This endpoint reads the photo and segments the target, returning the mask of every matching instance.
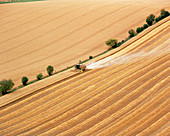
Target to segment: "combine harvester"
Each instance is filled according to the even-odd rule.
[[[107,58],[100,60],[96,62],[95,61],[86,65],[87,64],[76,64],[75,67],[75,71],[78,72],[82,73],[83,72],[87,70],[99,68],[107,67],[113,64],[110,63],[114,61],[110,58],[112,57],[107,57]]]
[[[98,61],[93,61],[93,62],[86,65],[87,64],[76,64],[75,67],[75,71],[81,73],[82,73],[87,70],[99,68],[102,68],[110,66],[114,64],[113,61],[114,63],[113,58],[111,58],[110,56],[108,57]]]
[[[75,71],[82,73],[83,72],[86,70],[86,65],[84,64],[76,64],[75,67]]]

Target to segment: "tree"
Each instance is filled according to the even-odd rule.
[[[144,29],[144,27],[141,27],[141,31],[145,30]]]
[[[117,46],[118,46],[118,47],[124,43],[120,42],[119,42]]]
[[[142,27],[138,27],[136,30],[137,33],[140,33],[142,31],[141,28]]]
[[[170,13],[164,9],[162,9],[161,12],[161,16],[164,18],[170,15]]]
[[[54,70],[53,66],[49,65],[47,68],[47,72],[49,75],[50,76],[51,76]]]
[[[144,29],[144,27],[138,27],[136,30],[137,33],[139,33],[143,31]]]
[[[148,28],[148,26],[149,25],[145,24],[143,26],[144,29]]]
[[[155,21],[158,22],[161,20],[160,16],[156,18]]]
[[[41,80],[43,76],[43,74],[41,73],[36,76],[37,80]]]
[[[14,85],[13,81],[11,79],[9,80],[4,80],[0,81],[0,91],[2,94],[2,95],[6,94],[8,90],[12,89],[12,88]]]
[[[149,26],[151,26],[153,23],[153,21],[147,18],[146,21]]]
[[[93,57],[94,56],[89,56],[89,59],[92,59]]]
[[[28,78],[24,76],[23,78],[22,76],[22,83],[25,87],[26,84],[27,86]]]
[[[155,15],[151,14],[147,17],[146,21],[149,26],[151,26],[153,23],[155,19]]]
[[[155,21],[158,22],[164,18],[170,15],[170,13],[167,11],[163,9],[162,9],[159,17],[156,18]]]
[[[117,39],[110,39],[106,41],[106,45],[111,46],[109,47],[116,48],[117,46]]]
[[[130,38],[135,36],[135,31],[132,29],[127,32],[131,35],[129,36]]]

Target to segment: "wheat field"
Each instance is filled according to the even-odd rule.
[[[48,65],[52,65],[56,71],[57,71],[77,63],[81,60],[88,59],[89,55],[94,56],[108,49],[105,43],[106,40],[112,38],[116,38],[120,41],[128,37],[128,31],[131,29],[135,29],[139,26],[143,25],[147,16],[152,13],[158,15],[163,7],[169,11],[170,7],[166,7],[170,4],[169,0],[163,0],[163,2],[155,1],[147,1],[138,0],[134,1],[130,0],[88,0],[61,0],[57,1],[53,0],[45,1],[22,3],[1,4],[0,7],[1,12],[0,19],[0,80],[5,79],[12,79],[15,83],[16,86],[21,85],[21,78],[26,75],[30,81],[36,79],[36,75],[40,73],[47,75],[46,68]]]
[[[53,76],[32,86],[28,86],[22,90],[25,95],[18,97],[20,95],[19,90],[10,94],[0,97],[0,135],[5,136],[25,135],[29,136],[40,135],[53,136],[57,135],[66,136],[72,136],[76,135],[81,136],[97,135],[104,136],[131,136],[135,135],[142,136],[148,136],[153,135],[166,136],[170,135],[169,119],[170,99],[170,84],[169,71],[170,61],[170,16],[150,27],[118,48],[86,64],[91,69],[81,74],[77,74],[72,77],[53,84],[49,86],[47,81],[54,80],[57,76]],[[48,1],[25,4],[21,3],[12,5],[5,5],[0,7],[8,16],[4,14],[0,16],[7,25],[0,25],[2,31],[0,35],[2,53],[6,56],[0,55],[3,59],[1,63],[0,71],[3,78],[6,77],[13,78],[17,82],[23,72],[33,78],[33,73],[44,71],[40,67],[48,64],[52,64],[59,68],[62,68],[61,61],[62,59],[67,65],[76,63],[77,59],[83,59],[92,53],[96,54],[108,48],[103,44],[107,38],[116,37],[120,39],[128,36],[127,31],[131,28],[144,24],[145,17],[152,12],[158,14],[160,9],[158,8],[167,8],[168,1],[164,1],[157,6],[158,0],[151,6],[152,1],[143,2],[139,0],[135,1],[129,0],[119,1],[105,0],[89,0],[85,1],[79,0],[62,0],[58,1]],[[76,17],[77,13],[91,12],[87,15]],[[54,14],[59,15],[61,12],[66,14],[53,20]],[[107,7],[114,7],[117,3],[126,8],[117,7],[111,10]],[[34,89],[37,84],[47,86],[40,89]],[[17,17],[19,20],[12,18],[15,13],[18,13]],[[70,57],[63,58],[67,53],[71,53]],[[33,21],[34,16],[39,20],[39,22]],[[32,89],[33,87],[33,93],[25,94]],[[137,18],[134,18],[135,14],[142,16]],[[30,17],[25,16],[29,10]],[[37,10],[40,14],[38,19],[36,12]],[[11,12],[13,8],[17,8],[13,13]],[[62,46],[58,46],[61,41],[62,39]],[[87,23],[81,19],[86,18]],[[63,21],[68,21],[67,26]],[[51,35],[58,37],[53,39]],[[32,45],[36,42],[38,46]],[[54,11],[55,7],[60,8]],[[69,8],[62,8],[67,5]],[[66,73],[73,73],[71,70]],[[16,72],[20,70],[20,75]],[[63,35],[69,35],[67,38]],[[71,15],[72,18],[66,17]],[[74,4],[78,6],[70,6]],[[57,27],[56,31],[53,27]],[[79,33],[77,37],[75,33]],[[21,25],[24,28],[20,29]],[[11,37],[6,36],[11,34]],[[15,23],[9,22],[11,20]],[[51,29],[55,31],[48,31]],[[115,16],[115,19],[111,19]],[[21,8],[16,7],[21,6]]]

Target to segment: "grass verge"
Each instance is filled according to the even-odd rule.
[[[28,2],[41,1],[45,1],[43,0],[12,0],[10,1],[0,1],[0,4],[15,3],[26,2]]]

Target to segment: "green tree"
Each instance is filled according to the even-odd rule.
[[[37,80],[41,80],[43,76],[43,74],[41,73],[36,76]]]
[[[92,59],[93,57],[94,56],[89,56],[89,59]]]
[[[169,12],[164,9],[161,10],[161,15],[163,18],[169,16],[170,14]]]
[[[148,26],[149,25],[145,24],[143,26],[144,29],[148,28]]]
[[[23,78],[22,76],[22,83],[25,87],[26,84],[27,86],[28,78],[24,76]]]
[[[161,20],[160,16],[156,18],[155,21],[158,22]]]
[[[0,81],[0,91],[2,95],[6,94],[8,90],[12,89],[12,88],[14,85],[13,81],[11,79],[9,80],[4,80]]]
[[[142,27],[138,27],[136,30],[137,33],[140,33],[142,31],[141,28]]]
[[[54,70],[53,66],[49,65],[47,68],[47,72],[49,75],[50,76],[51,76]]]
[[[151,14],[147,17],[146,21],[149,26],[151,26],[153,23],[155,19],[155,15]]]
[[[117,46],[118,46],[118,47],[124,43],[120,42],[119,42]]]
[[[110,39],[106,41],[106,45],[111,46],[109,47],[116,48],[117,46],[117,39]]]
[[[127,32],[131,35],[129,36],[130,38],[135,36],[135,31],[132,29]]]

